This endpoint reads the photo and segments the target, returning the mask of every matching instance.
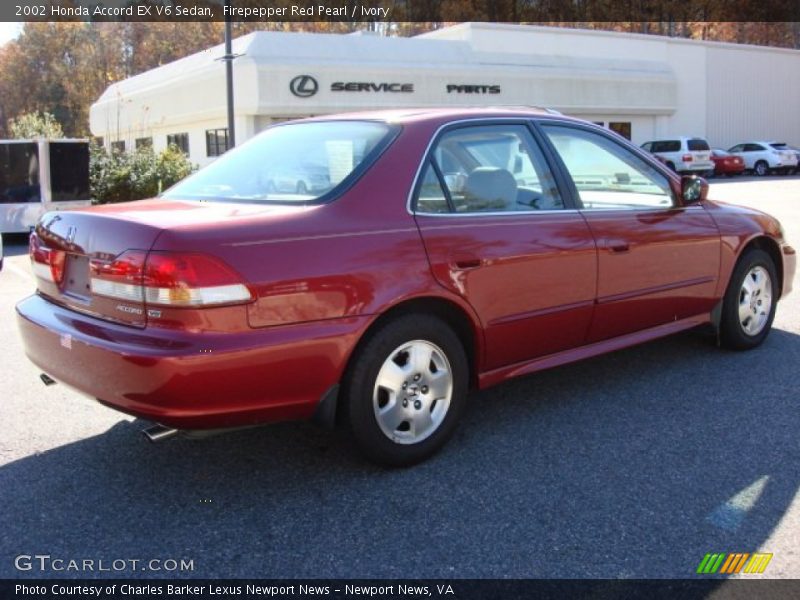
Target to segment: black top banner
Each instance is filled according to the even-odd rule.
[[[639,0],[635,2],[621,2],[617,0],[584,0],[580,2],[566,2],[559,0],[511,0],[500,2],[493,0],[356,0],[312,1],[222,0],[4,0],[0,5],[0,21],[132,21],[155,22],[205,21],[270,22],[447,22],[470,21],[499,22],[744,22],[800,22],[800,2],[796,0]]]

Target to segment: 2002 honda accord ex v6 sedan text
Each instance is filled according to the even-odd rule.
[[[442,446],[464,412],[468,391],[710,322],[724,345],[741,350],[759,346],[770,330],[778,299],[790,291],[796,257],[776,220],[759,212],[706,200],[708,185],[697,177],[678,178],[656,160],[609,131],[547,111],[474,109],[377,112],[312,119],[273,126],[153,200],[44,215],[30,239],[30,253],[39,291],[16,306],[27,356],[51,378],[73,387],[113,408],[160,424],[150,429],[150,438],[314,417],[348,425],[361,449],[374,461],[402,466],[426,458]],[[320,182],[320,186],[278,190],[270,183],[281,168]]]

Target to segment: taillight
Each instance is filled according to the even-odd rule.
[[[693,158],[691,154],[685,154],[684,156],[683,154],[682,161],[685,162],[692,162]]]
[[[223,262],[211,256],[196,253],[186,254],[129,250],[110,261],[104,262],[94,258],[91,263],[91,286],[93,294],[145,303],[151,305],[179,307],[208,306],[243,303],[252,300],[252,294],[239,275]]]
[[[90,262],[90,273],[91,289],[93,294],[141,303],[144,301],[144,290],[142,286],[146,252],[137,250],[128,250],[110,260],[103,260],[99,258],[93,258]]]
[[[47,281],[59,284],[63,281],[66,255],[64,251],[51,249],[43,245],[36,234],[32,233],[29,239],[29,253],[32,264],[33,271],[36,276]]]

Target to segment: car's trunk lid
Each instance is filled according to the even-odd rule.
[[[145,255],[160,234],[160,228],[152,224],[147,224],[101,213],[71,211],[46,214],[38,224],[31,241],[32,246],[38,245],[50,251],[47,262],[58,263],[55,275],[53,266],[34,259],[33,268],[36,275],[39,292],[54,302],[80,312],[87,313],[102,319],[139,327],[146,326],[146,313],[143,296],[136,292],[136,287],[141,285],[141,274],[131,273],[128,278],[131,291],[130,298],[123,300],[103,296],[93,289],[93,272],[111,263],[127,251],[136,250]]]
[[[258,231],[264,236],[269,223],[278,227],[306,208],[275,205],[155,199],[122,204],[98,206],[87,210],[54,212],[44,215],[37,226],[31,242],[45,248],[39,255],[48,255],[51,250],[56,266],[35,261],[33,265],[40,293],[56,303],[101,319],[141,328],[147,325],[147,306],[143,286],[145,260],[162,232],[169,230],[181,231],[191,239],[202,238],[201,232],[211,230],[223,232],[228,226],[237,229],[243,223],[260,224]],[[201,241],[198,246],[185,249],[195,252],[205,251]],[[113,296],[103,294],[113,286]]]

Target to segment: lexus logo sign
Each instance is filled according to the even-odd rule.
[[[298,97],[303,98],[310,97],[316,94],[319,88],[318,82],[312,77],[308,75],[301,75],[292,79],[289,86],[292,94]]]

